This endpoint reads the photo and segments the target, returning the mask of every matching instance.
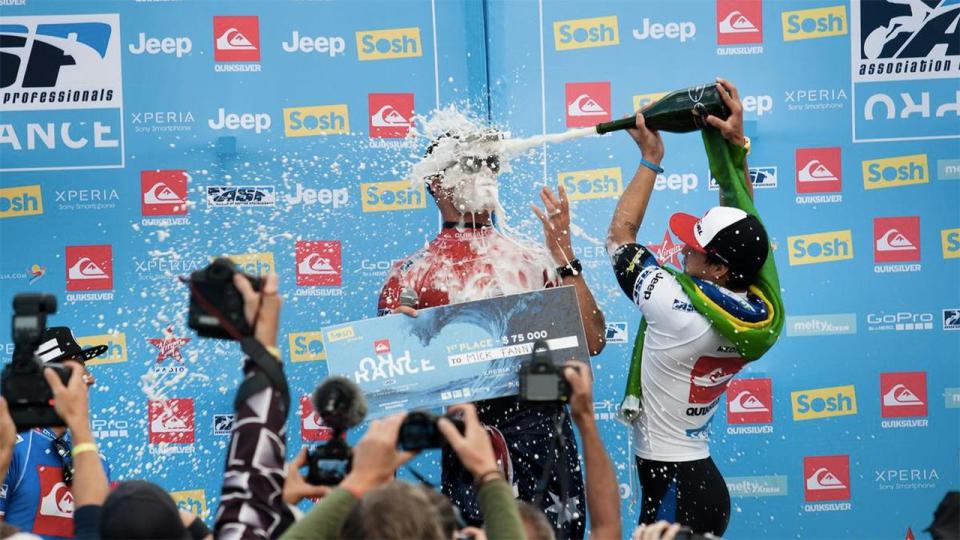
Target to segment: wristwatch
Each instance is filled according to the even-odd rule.
[[[575,276],[582,274],[582,266],[579,260],[576,258],[569,261],[567,265],[558,267],[556,270],[561,279],[563,278]]]

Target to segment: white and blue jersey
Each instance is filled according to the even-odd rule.
[[[26,532],[31,532],[49,540],[73,537],[73,523],[74,501],[71,491],[63,480],[63,462],[53,444],[56,434],[44,427],[18,434],[8,472],[0,490],[0,513],[4,521]],[[101,456],[108,479],[111,470]],[[70,442],[69,432],[64,435],[64,441]]]

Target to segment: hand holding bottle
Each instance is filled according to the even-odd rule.
[[[744,146],[745,142],[743,124],[743,107],[736,87],[730,82],[724,79],[718,77],[716,86],[720,96],[730,113],[729,117],[725,120],[713,115],[708,116],[706,120],[709,125],[719,130],[724,138],[731,143],[740,146]]]

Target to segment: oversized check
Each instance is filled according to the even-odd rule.
[[[542,340],[547,343],[557,364],[572,359],[590,362],[574,287],[567,286],[421,310],[416,318],[398,314],[327,327],[322,330],[329,374],[343,376],[356,382],[364,394],[368,404],[368,420],[401,411],[445,406],[459,403],[518,394],[517,371],[521,363],[529,360],[535,341]]]

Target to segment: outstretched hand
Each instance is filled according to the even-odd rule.
[[[706,120],[709,125],[719,130],[724,138],[731,143],[741,147],[745,145],[743,122],[743,108],[737,88],[730,82],[724,79],[718,77],[716,86],[720,96],[724,103],[730,111],[730,115],[725,121],[713,115],[708,116]]]
[[[462,434],[449,419],[441,417],[438,423],[438,427],[463,465],[477,480],[479,475],[483,475],[489,472],[500,471],[488,433],[480,422],[474,404],[461,404],[449,408],[449,413],[461,412],[466,431]]]
[[[323,497],[329,492],[330,488],[326,486],[315,486],[307,482],[301,473],[300,468],[304,467],[307,463],[307,448],[304,446],[293,460],[286,465],[286,477],[282,491],[282,495],[284,502],[290,505],[295,505],[305,498],[319,499]]]
[[[83,379],[84,368],[76,361],[67,361],[63,365],[67,367],[71,372],[68,384],[64,385],[56,371],[51,368],[45,368],[43,374],[52,391],[55,411],[71,431],[89,426],[89,401],[88,388]]]
[[[383,485],[392,480],[396,469],[414,457],[417,453],[398,450],[398,435],[405,415],[400,414],[372,421],[367,431],[354,448],[353,455],[352,470],[339,486],[359,497],[367,492]]]
[[[545,211],[540,209],[537,205],[531,203],[531,208],[541,222],[544,228],[545,243],[552,256],[554,263],[560,266],[565,266],[572,260],[576,258],[573,251],[570,230],[569,200],[563,186],[560,185],[556,196],[549,187],[543,187],[540,193],[540,197],[544,204]]]

